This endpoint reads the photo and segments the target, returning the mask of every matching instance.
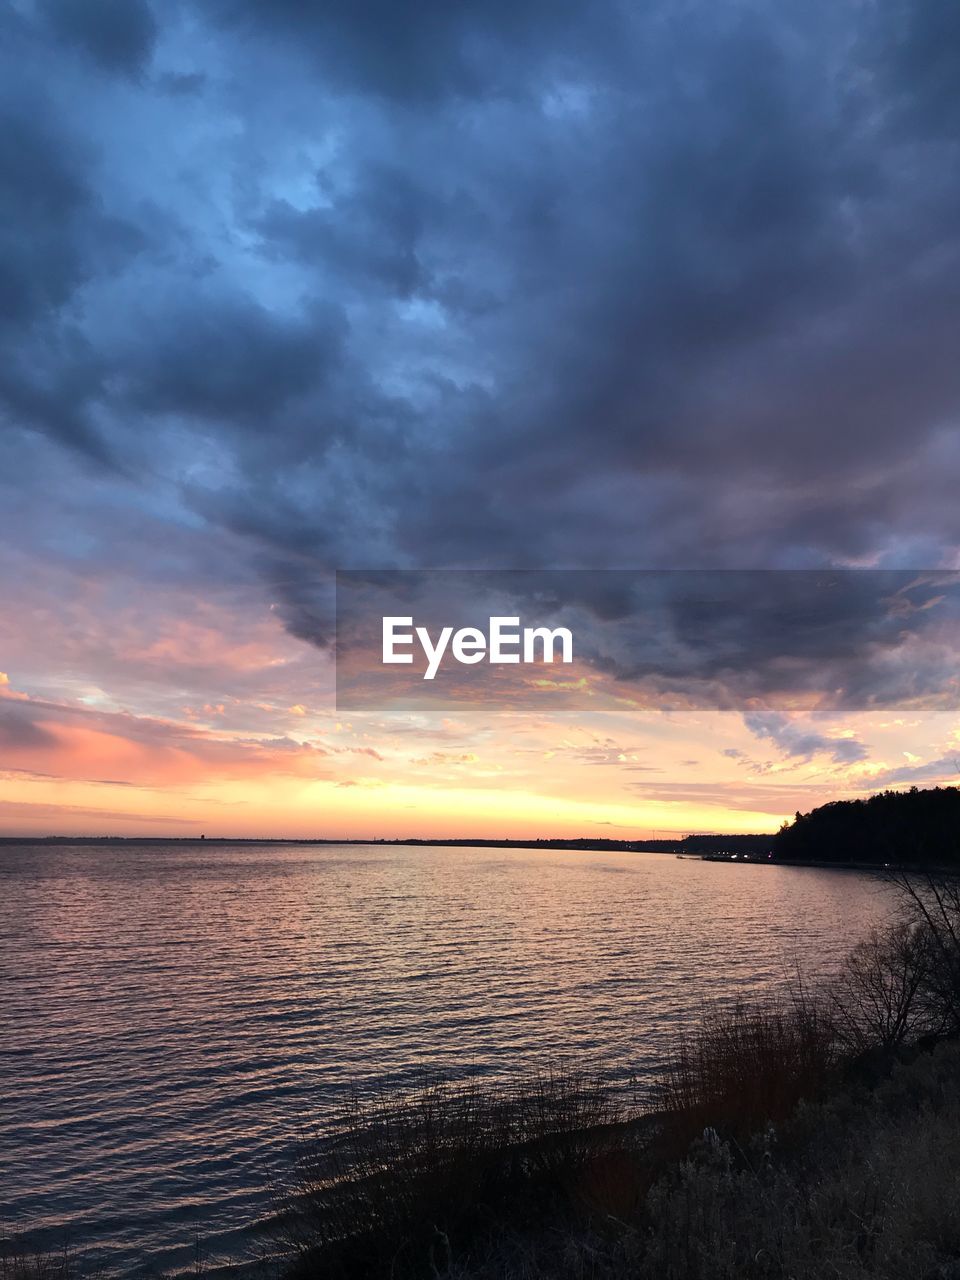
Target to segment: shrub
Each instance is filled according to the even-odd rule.
[[[521,1236],[502,1234],[440,1273],[442,1280],[900,1280],[956,1280],[960,1275],[960,1165],[955,1158],[960,1139],[960,1045],[946,1044],[908,1064],[894,1067],[893,1074],[874,1090],[844,1090],[817,1104],[803,1105],[781,1135],[770,1129],[742,1150],[708,1132],[683,1159],[662,1176],[634,1217],[601,1230],[554,1222]]]
[[[918,874],[905,870],[898,870],[889,874],[888,879],[899,889],[904,916],[923,938],[927,949],[926,966],[921,991],[928,1019],[939,1034],[960,1034],[960,878],[955,874]]]
[[[854,1051],[861,1053],[875,1049],[888,1049],[936,1031],[942,1022],[932,1007],[928,994],[934,958],[927,927],[905,919],[884,930],[874,929],[850,954],[836,982],[827,993],[827,1004],[839,1037]]]
[[[833,1023],[819,1004],[800,989],[789,999],[752,1007],[739,1000],[731,1009],[708,1011],[694,1034],[681,1042],[656,1091],[659,1109],[670,1117],[669,1130],[683,1143],[710,1125],[726,1136],[742,1139],[789,1114],[801,1098],[818,1097],[838,1066],[840,1046]]]
[[[0,1280],[82,1280],[102,1280],[104,1272],[96,1259],[84,1256],[67,1245],[56,1251],[46,1251],[30,1248],[23,1237],[1,1235],[0,1240]]]
[[[528,1083],[494,1084],[473,1079],[455,1081],[425,1077],[413,1094],[403,1098],[382,1090],[366,1097],[354,1094],[345,1105],[329,1137],[312,1141],[303,1148],[282,1228],[283,1241],[299,1259],[298,1271],[350,1277],[421,1274],[427,1265],[436,1269],[452,1248],[494,1223],[527,1221],[560,1204],[575,1212],[597,1159],[624,1141],[626,1112],[600,1076],[559,1067],[545,1071]]]

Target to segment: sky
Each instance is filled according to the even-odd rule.
[[[0,833],[331,836],[615,835],[773,829],[798,809],[871,789],[957,779],[955,568],[960,568],[960,359],[960,9],[949,0],[622,3],[522,0],[398,5],[387,0],[9,0],[0,22]],[[567,602],[585,639],[574,671],[474,699],[336,709],[333,581],[337,569],[414,570],[593,570]],[[730,580],[729,627],[711,614],[710,644],[690,667],[690,599],[608,598],[606,570],[722,571],[844,569],[887,571],[850,578],[800,632]]]

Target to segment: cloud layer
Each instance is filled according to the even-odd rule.
[[[329,694],[334,569],[903,568],[938,571],[960,566],[960,364],[955,353],[960,288],[960,20],[950,0],[884,4],[710,0],[630,6],[618,0],[468,0],[465,4],[274,0],[11,0],[0,13],[0,434],[0,662],[31,702],[2,708],[0,762],[64,758],[64,712],[32,714],[45,705],[179,724],[191,758],[208,758],[183,726],[205,723],[241,773],[257,753],[239,740],[248,732],[285,760],[288,721],[306,721]],[[928,575],[916,589],[867,584],[808,603],[781,584],[760,606],[748,584],[720,626],[701,592],[652,586],[642,598],[608,572],[588,575],[562,602],[585,630],[590,670],[615,687],[753,715],[725,761],[732,770],[754,744],[784,760],[866,768],[870,737],[843,730],[842,717],[899,705],[954,706],[954,592]],[[921,760],[883,764],[895,782],[952,767],[948,724]]]
[[[954,495],[960,374],[953,356],[958,272],[956,26],[949,4],[761,6],[558,4],[264,6],[242,0],[19,1],[5,11],[0,166],[11,204],[0,247],[4,305],[2,394],[11,483],[47,440],[127,495],[165,494],[168,520],[236,535],[248,564],[285,591],[291,627],[310,632],[312,585],[335,565],[805,565],[835,562],[952,565],[960,538]]]

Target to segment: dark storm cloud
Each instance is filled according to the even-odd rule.
[[[956,708],[960,694],[956,678],[960,639],[960,575],[883,571],[828,573],[782,571],[773,572],[653,575],[638,597],[636,614],[619,637],[615,629],[598,649],[598,665],[625,680],[641,683],[663,696],[727,707],[744,707],[786,697],[803,697],[828,714],[911,703],[927,707]],[[793,738],[794,726],[758,715],[750,730],[773,741],[790,754],[807,755],[823,746]],[[859,743],[847,742],[830,746],[838,759],[857,760],[866,755]]]
[[[403,5],[387,0],[336,0],[303,4],[297,0],[274,0],[268,7],[255,0],[199,0],[199,6],[224,28],[286,43],[295,53],[306,52],[327,79],[340,86],[414,104],[430,104],[449,96],[481,97],[498,92],[526,93],[531,66],[553,56],[575,57],[578,63],[605,56],[607,65],[617,56],[616,36],[626,27],[615,4],[588,6],[577,0],[469,0],[458,5],[432,0]]]
[[[150,58],[157,32],[157,26],[150,7],[142,0],[40,0],[39,9],[52,34],[66,44],[77,47],[107,71],[131,75],[141,70]]]
[[[369,699],[409,696],[474,699],[513,681],[513,698],[530,697],[524,668],[445,670],[443,680],[425,687],[416,668],[389,671],[380,665],[381,618],[408,615],[435,637],[443,626],[486,626],[490,616],[516,616],[525,625],[568,626],[578,663],[621,681],[633,696],[660,705],[744,709],[748,729],[793,756],[806,757],[824,750],[843,763],[864,759],[866,749],[852,738],[827,738],[769,709],[771,703],[798,700],[822,716],[899,705],[954,709],[960,701],[960,574],[895,571],[787,571],[557,572],[413,571],[339,574],[337,586],[338,689],[343,705]]]
[[[37,428],[107,466],[112,460],[89,409],[104,393],[103,376],[107,363],[69,309],[80,292],[92,280],[112,278],[136,257],[146,242],[146,233],[126,219],[112,215],[97,190],[95,145],[56,110],[38,85],[23,84],[23,71],[35,49],[27,31],[8,14],[0,29],[9,57],[9,75],[0,92],[0,369],[0,424]]]
[[[435,225],[444,210],[436,209],[436,201],[412,177],[393,166],[365,173],[362,186],[332,200],[329,207],[299,211],[283,200],[269,207],[258,225],[270,256],[323,264],[353,287],[380,288],[401,298],[429,290],[430,281],[417,252],[424,230],[426,212],[430,210]]]
[[[960,79],[960,11],[955,4],[909,3],[900,0],[885,10],[885,32],[889,41],[883,51],[882,67],[892,91],[892,107],[902,116],[905,129],[919,126],[953,139],[960,120],[960,96],[956,90]]]
[[[731,706],[786,693],[816,695],[831,708],[878,706],[907,701],[956,703],[957,692],[954,674],[960,637],[960,576],[952,573],[922,574],[900,571],[730,571],[635,575],[630,611],[622,616],[623,625],[598,632],[595,651],[597,665],[627,681],[651,681],[662,691]],[[581,575],[587,581],[604,575]]]
[[[764,566],[953,564],[960,547],[957,324],[960,275],[959,29],[947,1],[886,6],[701,4],[636,8],[610,3],[259,4],[249,0],[16,1],[0,19],[8,61],[1,94],[0,169],[8,199],[0,240],[0,394],[9,431],[43,434],[113,477],[117,503],[152,505],[202,540],[214,529],[235,540],[295,636],[328,644],[330,575],[335,566]],[[631,590],[605,580],[567,600],[597,624],[595,664],[627,680],[696,681],[736,697],[782,688],[785,635],[795,651],[794,685],[818,669],[835,681],[837,704],[933,696],[948,678],[949,648],[904,656],[895,618],[868,600],[823,601],[820,629],[787,599],[750,613],[745,600],[701,643],[702,600],[654,600],[662,652],[610,642],[600,623],[637,614]],[[859,642],[877,659],[854,669],[843,655]],[[144,547],[144,576],[160,557]]]
[[[86,265],[76,229],[90,210],[91,196],[80,157],[72,154],[50,123],[31,111],[6,105],[0,118],[0,177],[6,209],[0,252],[0,321],[6,326],[23,326],[62,305],[85,277]]]
[[[125,372],[128,398],[141,409],[218,422],[228,431],[235,426],[255,428],[265,435],[294,400],[321,384],[338,358],[342,325],[338,316],[328,313],[292,321],[278,318],[248,300],[227,298],[166,316],[158,330],[145,335],[152,340],[136,353],[140,363],[132,363]]]

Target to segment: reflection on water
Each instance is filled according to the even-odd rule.
[[[214,1258],[237,1256],[249,1247],[243,1229],[270,1207],[266,1187],[272,1171],[282,1171],[300,1125],[345,1085],[372,1078],[401,1082],[422,1066],[497,1072],[569,1052],[643,1075],[656,1067],[679,1026],[695,1017],[703,999],[782,984],[797,960],[810,975],[830,968],[853,941],[889,912],[889,890],[859,874],[809,869],[721,865],[652,854],[345,846],[29,846],[0,848],[0,975],[3,979],[0,1112],[0,1226],[66,1230],[77,1245],[96,1244],[112,1268],[187,1267],[198,1230]]]

